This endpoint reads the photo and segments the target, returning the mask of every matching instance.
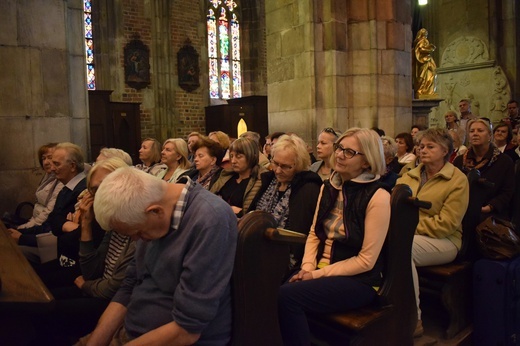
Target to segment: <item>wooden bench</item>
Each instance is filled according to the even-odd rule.
[[[444,339],[451,339],[464,329],[471,324],[471,309],[472,291],[471,287],[473,263],[478,256],[475,241],[475,229],[480,221],[481,208],[485,200],[486,192],[490,184],[481,178],[478,170],[471,170],[468,175],[470,190],[469,204],[462,223],[463,229],[461,249],[455,261],[449,264],[421,267],[417,267],[419,277],[420,293],[422,297],[432,297],[440,301],[449,318],[444,334]]]
[[[515,183],[516,181],[515,193],[513,197],[512,210],[512,216],[511,221],[516,227],[516,232],[520,237],[520,158],[515,163]]]
[[[417,322],[417,313],[411,268],[411,248],[414,234],[418,221],[418,207],[430,208],[431,204],[412,198],[412,192],[408,186],[400,184],[394,188],[391,198],[391,217],[389,230],[383,249],[386,263],[383,274],[384,280],[379,292],[379,301],[371,306],[366,307],[339,314],[325,315],[314,315],[309,320],[311,331],[318,339],[323,339],[331,345],[413,345],[413,335]]]
[[[0,220],[0,340],[0,344],[7,345],[24,344],[31,339],[26,335],[31,333],[30,323],[28,324],[27,320],[30,314],[41,314],[42,317],[53,309],[55,304],[54,298],[47,288],[33,269],[14,240],[10,237],[4,224]]]
[[[391,201],[392,211],[389,231],[383,250],[387,259],[384,274],[384,282],[379,291],[379,300],[376,304],[344,313],[325,316],[310,316],[309,321],[313,334],[317,336],[325,335],[331,344],[351,344],[374,345],[378,344],[413,345],[413,334],[417,321],[417,314],[411,269],[411,248],[415,229],[418,222],[418,207],[429,207],[428,203],[421,202],[411,197],[411,191],[408,186],[399,185],[393,191]],[[286,272],[289,261],[289,243],[304,243],[306,236],[299,233],[275,228],[276,224],[271,215],[265,212],[255,211],[244,216],[239,223],[239,237],[233,277],[233,328],[232,345],[282,345],[278,322],[277,305],[278,289]]]
[[[272,241],[275,235],[276,222],[271,214],[261,211],[255,211],[247,214],[240,220],[237,249],[232,280],[233,322],[232,345],[241,346],[241,345],[260,346],[268,345],[272,346],[283,345],[279,329],[277,301],[278,291],[289,264],[289,247],[286,243]]]

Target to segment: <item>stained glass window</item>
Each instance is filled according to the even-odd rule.
[[[237,6],[236,0],[209,0],[209,8],[207,18],[208,50],[209,64],[209,87],[210,97],[216,99],[220,98],[225,99],[234,98],[238,98],[242,96],[242,89],[240,55],[240,26],[237,13],[234,12]]]
[[[91,1],[87,0],[84,0],[84,20],[85,42],[86,60],[87,82],[87,86],[88,90],[95,90],[96,88],[95,78],[94,57],[94,47],[92,31],[92,20]]]

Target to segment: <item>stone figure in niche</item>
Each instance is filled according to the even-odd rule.
[[[507,108],[502,95],[500,94],[494,94],[492,100],[490,110],[491,119],[494,120],[499,120],[503,118],[505,110]]]
[[[471,93],[469,93],[465,98],[470,100],[471,108],[471,113],[477,117],[480,117],[480,103],[479,101],[475,99],[474,95]]]
[[[414,41],[414,57],[413,61],[414,81],[414,86],[415,98],[422,99],[437,98],[436,92],[436,64],[432,56],[432,54],[436,48],[436,47],[428,41],[428,33],[426,29],[422,28],[418,32]]]
[[[450,77],[449,79],[444,85],[446,92],[445,102],[447,105],[449,109],[456,109],[453,105],[453,94],[455,87],[457,83],[453,81],[453,77]]]

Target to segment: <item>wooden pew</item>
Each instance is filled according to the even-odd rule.
[[[379,291],[379,301],[374,305],[340,314],[312,316],[309,320],[311,331],[318,339],[325,339],[330,345],[413,345],[413,335],[417,322],[417,313],[411,268],[411,248],[414,234],[418,221],[418,207],[430,208],[431,204],[427,202],[422,202],[411,197],[412,193],[408,186],[400,184],[393,189],[391,200],[391,215],[390,226],[383,250],[385,257],[384,281]]]
[[[279,287],[287,270],[289,262],[289,245],[279,242],[272,242],[267,230],[276,228],[276,223],[271,214],[261,211],[253,211],[242,217],[238,225],[239,231],[237,249],[232,280],[233,322],[232,345],[239,346],[246,345],[250,346],[283,345],[278,324],[277,299]]]
[[[511,221],[516,227],[516,232],[520,237],[520,158],[515,163],[515,183],[516,181],[515,193],[513,197],[512,210],[511,208],[512,214]]]
[[[15,242],[7,232],[5,225],[0,220],[0,334],[0,344],[8,345],[23,344],[29,341],[31,330],[30,325],[27,321],[28,314],[45,314],[53,309],[55,303],[54,298],[35,272]]]
[[[486,192],[490,184],[481,178],[478,170],[473,170],[468,173],[470,189],[470,201],[462,223],[463,227],[462,245],[456,260],[449,264],[421,267],[417,267],[419,278],[421,296],[432,297],[441,301],[443,307],[449,318],[444,335],[444,339],[451,339],[471,324],[471,309],[472,291],[471,287],[473,263],[478,256],[476,246],[475,229],[480,221],[481,208],[484,202]]]
[[[411,270],[411,247],[414,233],[418,220],[418,207],[429,207],[429,204],[411,198],[411,191],[407,185],[397,185],[393,192],[391,200],[392,210],[389,232],[383,250],[387,259],[384,282],[379,292],[380,299],[377,304],[341,314],[326,316],[311,317],[310,322],[313,332],[327,328],[325,335],[332,338],[332,344],[350,344],[374,345],[378,344],[413,345],[413,334],[417,321],[417,315]],[[289,261],[289,243],[304,243],[306,235],[276,228],[276,223],[270,214],[258,210],[247,214],[239,221],[239,237],[232,281],[233,309],[233,345],[282,345],[278,322],[277,305],[278,289],[286,272]]]

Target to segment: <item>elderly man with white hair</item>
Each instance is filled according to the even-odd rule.
[[[107,345],[112,341],[130,345],[153,344],[177,344],[190,345],[195,343],[209,345],[226,345],[231,339],[231,305],[230,282],[233,266],[238,232],[236,218],[228,204],[220,198],[206,190],[186,177],[179,183],[170,184],[153,176],[132,168],[120,168],[106,177],[98,188],[94,202],[94,212],[99,223],[104,229],[112,229],[137,241],[135,257],[128,267],[125,280],[100,319],[96,328],[92,334],[80,340],[79,345]]]

